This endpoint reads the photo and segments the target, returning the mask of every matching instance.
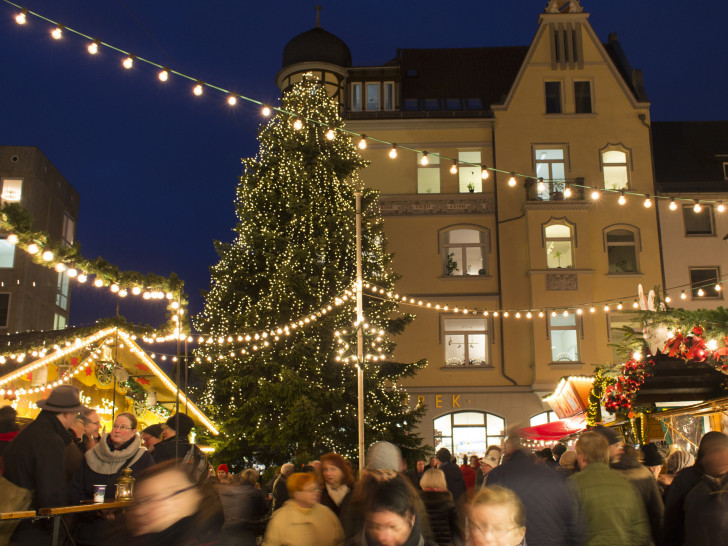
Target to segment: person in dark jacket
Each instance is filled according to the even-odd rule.
[[[137,419],[132,413],[119,413],[116,418],[110,433],[102,435],[101,439],[95,447],[86,452],[82,464],[71,483],[69,499],[72,504],[78,504],[85,500],[94,499],[94,485],[106,485],[105,499],[108,503],[115,500],[116,482],[124,468],[130,468],[134,477],[141,471],[155,464],[151,456],[141,444],[141,440],[137,432]],[[76,531],[77,545],[90,545],[101,544],[111,532],[111,527],[101,513],[96,512],[80,516]]]
[[[67,491],[68,485],[64,465],[64,451],[72,440],[67,431],[77,413],[86,408],[80,402],[80,394],[78,388],[65,384],[54,388],[47,399],[35,402],[42,410],[35,420],[20,432],[4,452],[5,478],[16,485],[30,490],[34,493],[30,509],[36,510],[40,508],[64,506],[68,504]],[[49,521],[34,521],[24,520],[19,524],[11,538],[11,542],[25,545],[48,544],[52,534],[52,529]]]
[[[262,535],[265,529],[267,506],[263,493],[255,485],[258,479],[258,473],[253,469],[247,469],[243,472],[239,482],[218,483],[215,487],[220,497],[224,515],[224,523],[221,529],[225,535],[236,539],[236,543],[242,546],[255,546],[257,537]]]
[[[441,546],[458,545],[463,543],[463,534],[459,521],[458,512],[450,492],[448,491],[444,473],[438,469],[428,469],[424,474],[420,482],[421,489],[420,494],[425,506],[429,519],[430,527],[434,540]]]
[[[272,491],[271,512],[272,512],[280,508],[289,498],[287,483],[287,477],[294,473],[295,466],[291,463],[286,463],[281,466],[281,470],[280,474],[273,485]]]
[[[321,457],[320,461],[322,465],[322,494],[319,502],[330,509],[340,518],[342,511],[346,508],[351,496],[354,484],[354,477],[348,462],[340,455],[336,453],[329,453]]]
[[[440,448],[436,454],[439,464],[439,469],[444,472],[448,489],[452,495],[456,504],[465,502],[465,497],[461,498],[466,492],[466,487],[462,472],[459,467],[454,464],[451,459],[451,452],[446,448]]]
[[[623,441],[613,428],[598,426],[593,430],[604,437],[609,444],[610,456],[610,468],[617,471],[621,475],[629,480],[638,490],[648,517],[652,539],[655,544],[660,544],[664,512],[664,504],[654,474],[636,459],[624,451]]]
[[[17,411],[11,406],[3,406],[0,410],[0,457],[9,443],[16,437],[19,432],[19,428],[16,422]]]
[[[510,489],[521,499],[526,511],[526,541],[529,546],[548,545],[579,545],[583,544],[584,528],[579,515],[577,500],[574,493],[567,484],[563,475],[536,463],[521,446],[521,439],[517,432],[512,432],[506,440],[504,462],[488,474],[486,486],[497,485]]]
[[[167,419],[162,432],[162,441],[155,444],[152,455],[156,463],[160,463],[169,460],[184,458],[191,447],[188,437],[194,425],[193,421],[188,415],[177,413]]]

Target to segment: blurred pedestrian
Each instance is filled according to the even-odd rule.
[[[664,462],[664,458],[660,452],[656,444],[652,443],[642,445],[641,450],[643,457],[642,464],[651,471],[655,479],[657,479],[661,472]]]
[[[73,438],[73,442],[82,454],[91,449],[100,441],[100,434],[101,424],[100,417],[96,411],[90,408],[86,408],[76,416],[72,424],[69,428],[69,432]]]
[[[162,439],[163,424],[154,424],[147,427],[142,431],[141,436],[142,442],[145,448],[151,453],[153,453],[155,445],[159,443]]]
[[[216,488],[223,508],[224,520],[222,531],[226,537],[235,539],[236,543],[243,546],[255,546],[257,540],[264,532],[266,519],[267,507],[263,493],[256,486],[259,474],[253,469],[247,469],[242,473],[240,481],[224,480],[217,484]]]
[[[467,498],[471,498],[475,486],[477,473],[477,468],[479,465],[477,456],[470,457],[466,456],[463,459],[463,464],[459,467],[462,473],[466,488]],[[471,459],[474,458],[475,464],[475,468],[471,464]]]
[[[286,545],[307,546],[331,546],[344,544],[344,533],[338,518],[331,510],[319,503],[321,490],[314,473],[292,473],[286,481],[290,497],[280,509],[276,510],[268,524],[263,541],[264,546],[282,546]]]
[[[439,464],[439,469],[444,472],[448,489],[451,493],[456,504],[465,502],[466,487],[462,472],[459,467],[455,465],[452,461],[451,453],[448,449],[443,447],[438,450],[436,454]]]
[[[501,447],[496,445],[492,445],[487,448],[484,456],[480,462],[480,467],[476,474],[476,487],[481,487],[485,486],[487,480],[487,476],[492,470],[500,465],[503,451]]]
[[[567,477],[578,471],[577,459],[576,452],[570,450],[563,453],[560,457],[559,462],[559,466],[557,469],[558,472],[563,473],[565,477]]]
[[[339,517],[343,509],[347,506],[351,496],[355,480],[349,464],[341,455],[332,452],[321,457],[320,461],[322,465],[322,492],[320,500],[321,504],[329,508]]]
[[[412,483],[416,490],[420,490],[420,481],[426,469],[425,461],[422,458],[416,461],[415,469],[407,471],[406,474]]]
[[[294,465],[290,463],[286,463],[281,466],[280,474],[273,485],[272,494],[271,510],[272,512],[278,509],[289,499],[289,495],[287,485],[287,480],[289,476],[293,474],[294,469]]]
[[[444,473],[438,469],[428,469],[424,474],[420,483],[421,488],[420,495],[423,501],[428,515],[430,527],[435,542],[442,546],[457,544],[462,544],[463,535],[459,522],[458,512],[451,494],[448,490]]]
[[[478,492],[468,505],[468,544],[474,546],[526,546],[526,516],[524,507],[518,496],[508,489],[498,486],[486,486]]]
[[[11,406],[3,406],[0,410],[0,457],[1,457],[6,447],[19,433],[19,427],[16,422],[17,411]]]
[[[672,483],[676,475],[684,468],[691,466],[695,463],[695,458],[690,453],[677,449],[668,456],[665,462],[665,472],[658,477],[658,486],[664,499],[666,498],[667,490]]]
[[[558,442],[551,448],[554,459],[558,464],[562,455],[567,451],[567,447],[562,443]]]

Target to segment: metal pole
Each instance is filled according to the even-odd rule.
[[[362,218],[361,207],[361,203],[362,191],[355,191],[356,203],[356,265],[357,273],[356,292],[357,314],[357,379],[358,401],[358,431],[359,453],[359,470],[361,475],[365,465],[364,430],[364,393],[363,370],[364,361],[363,330],[364,315],[363,314],[363,298],[362,291],[363,287],[362,264],[362,227],[361,222]]]
[[[179,429],[180,383],[180,367],[181,363],[180,358],[180,343],[179,334],[181,331],[181,327],[179,309],[181,306],[181,296],[178,292],[178,307],[176,312],[177,316],[176,337],[176,356],[177,360],[176,373],[175,410],[175,458],[180,458],[179,448],[180,438],[178,433]]]

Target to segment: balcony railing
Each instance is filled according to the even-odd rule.
[[[540,182],[535,179],[528,179],[525,185],[527,196],[527,200],[532,201],[581,201],[585,199],[584,177],[563,180],[561,181],[548,181]],[[564,193],[568,187],[571,192],[571,196],[567,197]]]

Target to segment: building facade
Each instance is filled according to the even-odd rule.
[[[618,311],[632,305],[639,283],[647,289],[662,284],[656,206],[648,207],[631,193],[654,194],[649,108],[639,72],[630,67],[615,35],[602,44],[578,2],[552,1],[540,16],[532,44],[519,47],[398,50],[396,57],[380,66],[351,67],[351,53],[342,41],[318,27],[291,40],[301,46],[294,64],[284,52],[283,67],[276,79],[282,90],[302,76],[303,68],[318,75],[340,102],[347,128],[400,146],[394,159],[389,145],[370,144],[363,155],[372,164],[361,173],[364,183],[381,191],[380,202],[394,270],[402,276],[396,288],[414,299],[476,311],[460,315],[433,309],[402,307],[418,316],[397,340],[396,361],[427,359],[429,365],[404,383],[412,404],[426,404],[427,411],[419,430],[428,445],[445,446],[456,454],[483,453],[487,445],[501,442],[507,429],[551,419],[542,396],[553,391],[562,376],[591,374],[596,366],[617,361],[609,342],[616,341],[612,329],[628,321]],[[623,189],[625,204],[617,203]]]
[[[71,247],[75,239],[79,205],[79,194],[36,146],[0,146],[0,187],[2,203],[18,203],[32,216],[32,229],[47,233],[52,240]],[[19,251],[7,241],[7,234],[1,234],[0,239],[0,332],[10,333],[64,328],[67,324],[70,301],[70,284],[67,275],[35,264],[27,253]]]

